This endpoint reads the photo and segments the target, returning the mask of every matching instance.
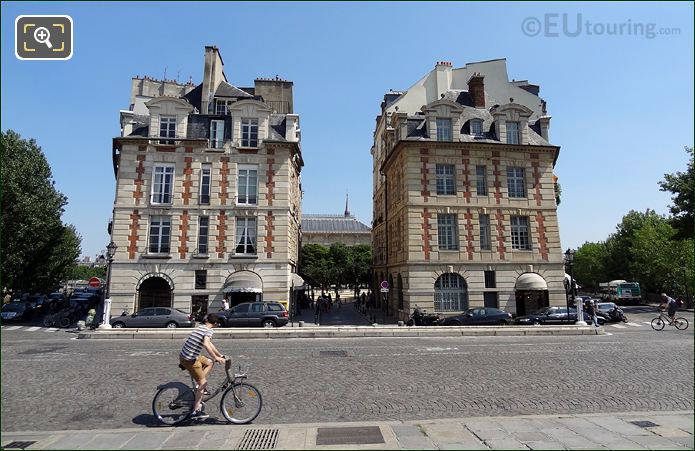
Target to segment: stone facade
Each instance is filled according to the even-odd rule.
[[[219,310],[225,297],[232,304],[253,299],[287,302],[299,253],[301,208],[300,174],[303,163],[300,150],[299,119],[291,110],[291,81],[277,80],[283,99],[274,99],[268,86],[273,80],[262,80],[266,96],[256,95],[253,88],[238,88],[228,85],[219,51],[214,47],[206,47],[204,79],[210,102],[203,102],[202,86],[184,85],[175,94],[159,95],[164,89],[156,90],[157,80],[147,79],[147,90],[143,90],[143,79],[134,79],[129,110],[121,112],[122,136],[114,139],[114,167],[116,174],[116,194],[111,232],[112,240],[118,247],[111,269],[109,291],[115,314],[124,309],[132,311],[151,306],[171,306],[190,312]],[[282,105],[283,112],[279,113],[270,105]],[[209,110],[217,114],[199,114]],[[173,131],[160,131],[160,126]]]
[[[385,279],[392,286],[387,298],[381,300],[395,316],[405,319],[416,306],[448,315],[476,307],[497,307],[520,315],[546,305],[565,305],[564,271],[557,217],[553,169],[560,148],[548,142],[549,117],[543,100],[538,97],[538,86],[524,82],[508,82],[505,60],[495,60],[453,69],[450,63],[439,62],[435,69],[405,92],[390,92],[385,95],[381,114],[378,118],[373,148],[374,222],[372,233],[374,251],[374,285]]]

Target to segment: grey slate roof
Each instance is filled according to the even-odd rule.
[[[250,98],[254,96],[224,81],[222,81],[216,90],[214,94],[215,97],[229,97],[246,98]]]
[[[282,114],[270,114],[270,124],[269,135],[268,139],[272,140],[281,141],[286,141],[285,137],[286,135],[286,115]]]
[[[303,215],[301,223],[303,233],[371,233],[371,228],[357,220],[354,216],[334,215]]]

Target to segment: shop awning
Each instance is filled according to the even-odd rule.
[[[247,271],[241,271],[230,275],[223,289],[223,293],[236,292],[262,293],[262,283],[260,278],[256,275]]]
[[[293,290],[302,290],[306,288],[304,279],[296,273],[292,273],[291,276],[291,280],[293,288]]]
[[[515,286],[515,290],[520,291],[525,291],[548,290],[547,283],[540,275],[534,273],[524,273],[518,277]]]

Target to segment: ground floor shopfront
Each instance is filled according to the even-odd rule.
[[[373,290],[378,296],[377,305],[383,308],[391,315],[405,321],[416,306],[429,312],[451,315],[475,307],[492,307],[501,309],[516,315],[525,315],[547,306],[566,306],[567,298],[563,281],[565,273],[563,265],[549,263],[533,265],[497,262],[493,265],[451,265],[431,264],[407,265],[373,268]],[[388,293],[382,293],[379,287],[382,281],[386,281],[389,287]]]
[[[243,302],[260,301],[276,301],[288,305],[295,287],[301,285],[301,279],[294,273],[295,267],[289,263],[252,263],[244,264],[222,263],[197,264],[185,263],[132,263],[120,264],[116,262],[112,265],[109,295],[112,301],[112,314],[117,315],[124,311],[133,312],[150,307],[171,307],[197,315],[218,311],[226,305],[232,307]]]

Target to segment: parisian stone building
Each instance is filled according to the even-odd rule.
[[[466,64],[456,69],[448,62],[438,62],[433,69],[406,91],[391,91],[385,94],[376,123],[373,148],[373,200],[374,222],[372,233],[374,260],[374,285],[386,280],[392,289],[381,301],[394,316],[404,318],[417,306],[431,312],[450,314],[477,307],[497,307],[522,316],[547,305],[565,305],[563,256],[559,237],[553,169],[559,154],[559,147],[550,144],[549,131],[550,119],[538,85],[523,81],[509,81],[505,59]]]
[[[343,244],[347,246],[363,245],[367,245],[371,246],[371,228],[365,224],[361,222],[350,213],[348,203],[347,196],[345,210],[343,215],[320,214],[304,214],[302,217],[301,227],[302,231],[302,245],[311,244],[318,244],[329,247],[333,244]]]
[[[303,165],[300,147],[299,117],[293,111],[292,82],[278,78],[255,80],[252,88],[231,85],[225,73],[222,56],[216,47],[208,45],[205,49],[202,83],[197,84],[137,77],[132,79],[129,108],[120,112],[121,136],[113,139],[113,160],[116,179],[116,193],[110,233],[113,241],[118,247],[111,269],[109,289],[115,315],[123,309],[131,311],[160,306],[173,307],[189,312],[218,311],[226,298],[231,305],[250,300],[287,302],[293,287],[302,283],[296,274],[300,237],[301,203],[300,173]]]

